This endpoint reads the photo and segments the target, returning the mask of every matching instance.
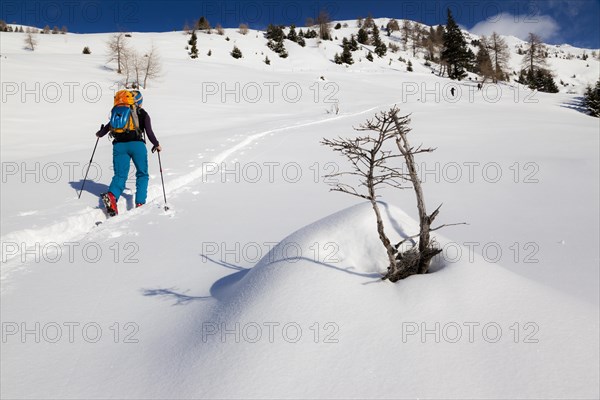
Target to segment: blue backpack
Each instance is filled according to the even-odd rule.
[[[127,90],[119,90],[114,97],[114,105],[111,111],[110,124],[112,136],[133,131],[139,133],[139,123],[138,112],[133,93]]]

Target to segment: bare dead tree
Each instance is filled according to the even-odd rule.
[[[533,33],[529,33],[527,39],[527,45],[528,47],[525,53],[525,57],[523,58],[522,65],[525,69],[526,67],[530,73],[533,74],[535,69],[540,69],[544,70],[547,69],[547,63],[545,58],[545,54],[546,48],[542,41],[541,37]]]
[[[368,31],[373,28],[374,24],[374,20],[372,14],[369,12],[367,17],[364,20],[362,26],[362,28]]]
[[[141,75],[144,70],[144,60],[134,49],[129,51],[132,63],[132,67],[135,79],[132,84],[134,88],[139,88],[140,86]]]
[[[324,139],[321,143],[330,147],[344,155],[352,163],[353,171],[328,175],[331,177],[349,175],[358,177],[362,186],[366,187],[366,193],[360,192],[352,185],[338,183],[332,190],[350,194],[370,201],[376,216],[379,237],[386,250],[389,263],[388,271],[382,278],[395,282],[411,275],[427,273],[433,257],[442,251],[431,241],[431,232],[453,224],[446,224],[433,228],[432,224],[439,213],[441,204],[431,214],[427,213],[425,200],[414,157],[416,154],[433,152],[434,148],[413,147],[409,142],[407,136],[410,131],[410,115],[400,116],[398,107],[394,106],[388,111],[379,113],[360,126],[357,130],[375,132],[373,136],[363,136],[353,139],[345,139],[341,138],[333,140]],[[402,189],[412,186],[415,193],[419,218],[419,233],[403,240],[393,246],[386,234],[377,201],[376,189],[380,186],[385,186]],[[404,160],[408,174],[388,163],[397,158]],[[399,154],[383,147],[389,139],[395,141]],[[413,241],[413,246],[405,251],[398,251],[406,241],[419,237],[418,243]],[[410,183],[405,187],[403,183]]]
[[[416,164],[414,159],[414,155],[427,152],[433,152],[435,148],[422,148],[421,146],[414,148],[409,142],[407,136],[411,129],[409,127],[410,119],[410,115],[398,116],[399,110],[395,105],[386,115],[394,121],[396,144],[404,159],[408,172],[416,197],[419,219],[420,230],[418,235],[419,239],[418,244],[418,253],[413,249],[398,254],[398,263],[395,264],[396,269],[389,272],[384,278],[388,279],[393,282],[415,273],[419,274],[423,274],[427,273],[433,257],[442,251],[431,242],[430,233],[447,226],[464,224],[465,223],[451,224],[446,224],[433,228],[431,226],[438,214],[441,207],[441,203],[431,214],[427,214],[425,201],[421,183],[417,173]],[[408,238],[395,245],[398,249]]]
[[[132,76],[135,72],[135,63],[137,58],[134,54],[136,50],[129,49],[125,49],[121,55],[121,62],[122,66],[121,73],[125,76],[125,80],[124,84],[126,89],[129,85],[130,80],[132,80]],[[135,80],[132,81],[135,82]]]
[[[400,29],[400,28],[397,20],[392,18],[388,23],[386,27],[388,36],[390,36],[393,32],[401,30]]]
[[[248,33],[249,29],[248,25],[244,23],[240,23],[238,30],[240,34],[245,35]]]
[[[124,32],[119,32],[112,35],[107,44],[108,50],[108,62],[117,61],[117,73],[122,74],[123,60],[124,56],[127,51],[125,40],[126,38]]]
[[[510,56],[509,50],[505,40],[500,35],[495,32],[494,31],[487,41],[487,47],[493,67],[494,71],[493,79],[494,83],[505,80],[504,78]]]
[[[417,52],[419,52],[422,47],[423,39],[423,31],[421,27],[418,23],[415,22],[412,29],[409,34],[410,35],[411,43],[411,50],[412,48],[413,57],[417,57]]]
[[[489,40],[486,36],[482,35],[479,40],[479,47],[478,52],[476,57],[476,61],[478,72],[482,77],[482,83],[485,83],[489,79],[493,80],[495,84],[496,82],[494,80],[496,75],[489,52],[488,48],[490,47]]]
[[[351,139],[342,138],[334,139],[323,139],[321,143],[340,153],[349,160],[353,168],[349,171],[328,175],[330,177],[349,176],[358,177],[360,183],[358,187],[364,187],[364,190],[360,191],[352,185],[338,182],[331,190],[349,194],[370,201],[375,214],[379,238],[386,250],[390,269],[395,265],[396,250],[386,234],[377,199],[377,189],[381,186],[388,186],[402,189],[401,182],[404,175],[396,169],[387,165],[389,161],[400,156],[388,150],[384,150],[384,146],[387,141],[394,138],[388,132],[394,121],[389,119],[376,127],[377,134],[373,136],[362,136]],[[356,129],[362,131],[371,129],[362,126]]]
[[[317,17],[316,22],[319,28],[319,38],[323,40],[329,40],[331,35],[330,32],[330,19],[329,15],[326,10],[321,10]]]
[[[435,149],[429,148],[413,148],[408,141],[407,136],[410,131],[409,125],[410,119],[408,115],[404,116],[398,116],[399,109],[393,108],[389,111],[388,116],[393,120],[396,131],[395,135],[397,147],[404,158],[416,197],[420,226],[418,251],[419,256],[404,265],[395,264],[396,268],[388,272],[387,278],[393,281],[400,279],[405,275],[413,272],[412,268],[416,267],[416,273],[421,274],[427,273],[432,258],[436,255],[442,251],[431,245],[430,240],[431,225],[438,214],[441,205],[430,215],[427,214],[425,201],[421,183],[417,173],[414,155],[423,152],[431,152]]]
[[[408,47],[408,42],[412,35],[412,32],[414,28],[413,23],[409,20],[404,20],[402,26],[402,36],[403,50],[406,51]]]
[[[144,57],[143,63],[144,71],[143,88],[146,89],[148,80],[157,78],[161,75],[162,71],[162,65],[160,57],[154,45],[153,44],[150,50]]]
[[[187,20],[186,20],[183,27],[183,33],[187,35],[192,33],[192,29],[189,24]]]
[[[26,35],[24,40],[26,47],[32,51],[34,51],[36,46],[37,46],[37,41],[31,32],[28,32]]]

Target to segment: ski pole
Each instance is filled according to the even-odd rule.
[[[167,202],[165,189],[163,173],[161,160],[160,155],[160,151],[157,151],[158,158],[159,162],[159,167],[161,176],[161,180],[162,184],[164,198],[165,204],[164,209],[165,211],[169,210],[169,207],[167,206]]]
[[[100,137],[97,137],[97,140],[95,144],[91,158],[83,181],[82,186],[79,193],[78,198],[79,200],[80,198],[86,182],[90,167],[99,141]]]

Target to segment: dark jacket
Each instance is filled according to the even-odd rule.
[[[152,129],[151,123],[151,119],[149,115],[143,108],[138,108],[139,124],[140,132],[144,132],[150,141],[154,146],[158,146],[159,143]],[[138,135],[136,132],[125,132],[123,133],[115,134],[114,137],[113,143],[136,141],[144,141],[143,136]],[[106,135],[110,130],[110,122],[97,132],[97,136],[102,137]]]

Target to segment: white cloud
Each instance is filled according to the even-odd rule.
[[[575,17],[579,15],[582,10],[584,5],[584,1],[570,0],[548,0],[546,4],[549,8],[553,9],[566,14],[571,17]]]
[[[502,35],[511,35],[519,38],[525,40],[529,32],[539,35],[544,40],[552,39],[558,35],[560,29],[558,24],[552,17],[545,15],[537,15],[533,16],[525,15],[513,15],[509,13],[501,13],[487,19],[478,23],[468,31],[478,35],[489,35],[494,31]]]

